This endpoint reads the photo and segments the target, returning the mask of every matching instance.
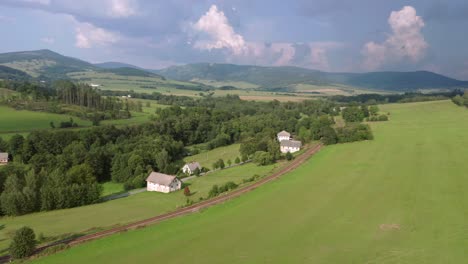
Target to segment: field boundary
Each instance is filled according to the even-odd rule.
[[[201,210],[224,202],[238,197],[280,177],[285,174],[295,169],[301,165],[320,150],[324,145],[320,143],[304,152],[304,153],[297,157],[290,163],[271,175],[267,176],[252,184],[217,197],[207,200],[167,213],[118,227],[79,237],[56,242],[37,248],[35,254],[39,253],[48,248],[61,244],[66,244],[71,247],[87,242],[112,235],[118,233],[141,228],[158,223],[162,221],[197,212]],[[6,263],[11,260],[11,256],[4,256],[0,258],[0,263]]]

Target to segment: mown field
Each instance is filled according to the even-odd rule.
[[[16,134],[27,135],[30,131],[38,129],[51,129],[50,122],[54,122],[55,130],[59,130],[60,122],[68,121],[71,117],[78,124],[80,128],[92,127],[92,122],[88,120],[82,119],[74,116],[63,114],[56,114],[52,113],[23,110],[16,110],[10,107],[0,105],[0,137],[7,140]],[[157,104],[155,100],[131,99],[133,101],[141,101],[143,104],[143,112],[132,112],[132,117],[129,119],[105,120],[101,122],[101,125],[127,125],[143,123],[150,120],[150,116],[154,114],[157,108],[166,107],[168,106]],[[145,106],[147,102],[151,103],[149,107]]]
[[[116,235],[78,246],[58,254],[35,261],[39,263],[151,263],[158,259],[168,263],[421,263],[465,263],[468,258],[468,161],[468,111],[447,101],[421,103],[385,105],[380,108],[391,113],[390,122],[371,123],[376,140],[365,142],[328,146],[301,167],[277,180],[231,201],[191,215],[170,220],[154,226]]]
[[[200,86],[196,83],[186,82],[181,82],[173,80],[162,80],[156,77],[128,76],[117,75],[112,73],[92,72],[77,72],[67,74],[76,81],[92,83],[102,85],[98,88],[104,90],[127,91],[132,90],[139,93],[150,93],[157,92],[168,95],[197,97],[211,93],[215,96],[224,96],[228,94],[235,94],[241,96],[243,100],[266,101],[278,100],[281,101],[301,101],[318,96],[341,94],[349,95],[355,93],[345,89],[337,91],[323,88],[321,91],[316,91],[317,87],[301,86],[301,91],[295,92],[293,91],[288,93],[282,92],[259,91],[251,90],[259,87],[254,84],[243,82],[233,82],[229,81],[223,82],[219,82],[207,80],[195,80],[199,83],[215,87],[228,86],[233,86],[239,89],[231,90],[221,90],[201,91],[177,88],[179,84],[188,87]],[[315,91],[315,94],[310,94],[311,89]],[[342,89],[335,87],[333,89]]]
[[[229,146],[221,147],[195,155],[184,158],[184,161],[189,162],[195,162],[193,161],[199,162],[201,166],[211,169],[214,162],[218,161],[219,159],[223,159],[226,166],[227,166],[227,161],[230,159],[233,165],[236,157],[240,157],[240,151],[239,153],[240,144],[233,144]]]
[[[72,117],[76,123],[80,126],[86,127],[92,125],[91,121],[84,120],[79,118],[68,115],[55,114],[51,113],[41,112],[37,112],[25,110],[16,110],[13,108],[6,106],[0,106],[0,137],[1,133],[16,132],[21,132],[30,131],[36,129],[49,129],[51,120],[58,128],[60,122],[69,121],[70,117]]]
[[[0,217],[0,255],[5,254],[15,230],[23,226],[31,226],[37,234],[41,233],[47,238],[53,241],[62,238],[75,234],[81,234],[93,232],[107,228],[144,219],[174,210],[178,207],[185,205],[187,197],[184,196],[183,191],[166,194],[151,192],[140,193],[128,197],[92,205],[68,209],[45,212],[35,213],[17,217]],[[197,202],[200,197],[207,197],[210,189],[214,184],[221,185],[229,181],[233,181],[238,184],[256,174],[263,176],[271,173],[278,165],[259,167],[253,164],[239,166],[214,172],[201,177],[191,179],[186,182],[192,193],[189,199]],[[122,191],[122,184],[105,183],[103,187],[106,195]]]

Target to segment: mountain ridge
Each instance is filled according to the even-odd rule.
[[[258,86],[260,90],[289,90],[293,87],[300,84],[308,84],[318,86],[344,86],[376,90],[399,91],[415,91],[429,89],[445,89],[468,88],[468,81],[462,81],[429,71],[416,71],[408,72],[388,71],[361,73],[327,72],[291,66],[261,66],[215,63],[196,63],[170,67],[158,70],[144,69],[130,64],[119,62],[108,62],[93,64],[76,58],[65,56],[47,49],[40,50],[0,53],[0,65],[7,68],[1,68],[3,78],[26,78],[30,77],[45,80],[49,80],[69,78],[68,73],[88,71],[113,73],[117,75],[126,76],[155,77],[163,79],[171,79],[179,81],[188,81],[202,83],[201,81],[217,81],[221,82],[228,81],[250,83]],[[17,70],[26,73],[24,75],[11,69]]]
[[[246,81],[260,86],[264,88],[271,88],[286,87],[302,83],[316,85],[342,85],[380,90],[403,91],[413,91],[423,89],[459,88],[468,87],[468,81],[462,81],[439,74],[427,71],[415,71],[407,72],[392,71],[370,72],[365,73],[327,72],[291,66],[272,67],[264,66],[206,63],[196,63],[179,66],[173,66],[157,71],[157,73],[167,78],[183,81],[191,81],[197,79],[220,81]]]

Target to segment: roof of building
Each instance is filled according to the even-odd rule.
[[[281,146],[283,147],[287,147],[300,148],[302,146],[302,142],[301,141],[289,140],[282,140],[280,143]]]
[[[153,171],[147,178],[146,181],[154,183],[161,185],[168,186],[176,179],[176,176],[169,175]]]
[[[200,169],[201,169],[201,167],[199,163],[197,162],[190,162],[192,163],[188,163],[187,162],[186,167],[187,165],[191,172],[192,171],[193,171],[197,169],[197,168]]]
[[[4,160],[2,159],[8,159],[8,153],[0,153],[0,159]]]
[[[280,132],[276,135],[278,136],[285,137],[290,137],[290,133],[288,133],[288,132],[284,130]]]

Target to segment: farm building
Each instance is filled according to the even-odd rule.
[[[277,135],[278,141],[280,142],[284,140],[290,140],[291,138],[290,132],[289,134],[288,132],[283,130],[284,131],[279,132]]]
[[[183,168],[182,169],[183,173],[190,174],[190,175],[194,173],[197,170],[195,169],[201,170],[202,168],[198,162],[193,162],[185,164]]]
[[[182,182],[175,176],[165,174],[156,172],[151,172],[151,173],[147,178],[146,180],[147,184],[147,191],[153,191],[167,193],[179,190],[181,189]]]
[[[286,153],[288,152],[293,153],[299,151],[302,145],[301,141],[289,140],[282,140],[280,143],[280,150],[282,153]]]
[[[0,165],[4,165],[8,164],[8,153],[0,153]]]

